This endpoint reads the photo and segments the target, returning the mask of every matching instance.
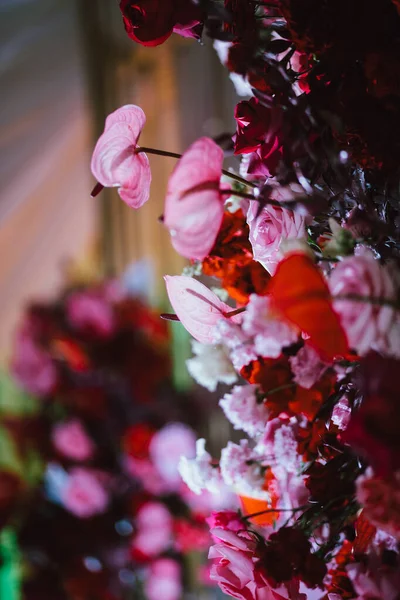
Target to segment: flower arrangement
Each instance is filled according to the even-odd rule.
[[[209,531],[205,520],[211,509],[221,505],[209,495],[198,497],[181,480],[177,469],[181,454],[195,457],[196,434],[190,425],[201,422],[195,403],[172,388],[167,325],[140,300],[127,295],[117,282],[108,282],[68,288],[55,302],[30,305],[17,334],[12,363],[12,373],[19,387],[27,393],[25,410],[15,411],[18,388],[10,392],[9,411],[3,411],[0,433],[4,455],[0,462],[0,518],[3,531],[14,532],[22,565],[21,592],[24,598],[72,600],[89,597],[108,600],[134,595],[149,600],[156,600],[161,595],[168,600],[179,600],[185,591],[211,585],[201,570],[210,541]]]
[[[235,385],[219,402],[232,427],[248,434],[238,443],[230,441],[217,461],[205,450],[205,440],[198,440],[196,458],[183,457],[179,466],[183,478],[196,494],[203,489],[216,492],[226,484],[240,497],[241,511],[213,513],[210,522],[214,545],[210,548],[211,577],[229,596],[249,600],[322,598],[328,600],[345,598],[395,600],[400,597],[399,528],[399,449],[400,417],[396,371],[400,364],[399,236],[400,16],[398,0],[366,1],[245,0],[166,2],[162,0],[120,1],[126,31],[134,41],[151,47],[164,42],[173,32],[193,38],[208,34],[235,81],[251,98],[238,103],[234,114],[238,127],[226,152],[240,157],[240,172],[223,170],[224,151],[210,138],[197,139],[182,156],[138,145],[145,118],[142,108],[129,104],[110,115],[93,154],[92,171],[98,182],[95,194],[104,186],[116,186],[122,199],[135,209],[149,199],[150,165],[147,156],[154,153],[178,158],[167,187],[163,222],[170,232],[172,245],[193,264],[186,274],[164,277],[174,314],[164,316],[183,325],[195,340],[188,368],[197,381],[212,391],[221,382]],[[203,274],[214,278],[214,290],[196,278]]]

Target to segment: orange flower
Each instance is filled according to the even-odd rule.
[[[223,222],[215,244],[209,255],[204,259],[202,266],[204,275],[218,277],[221,281],[222,287],[226,289],[230,296],[240,304],[247,304],[249,295],[253,293],[260,295],[265,295],[270,276],[260,263],[254,261],[249,236],[249,231],[243,213],[240,209],[234,213],[225,212]]]

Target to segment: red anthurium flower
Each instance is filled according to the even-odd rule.
[[[310,336],[309,343],[319,353],[322,358],[329,360],[339,355],[344,356],[349,351],[347,340],[337,315],[333,310],[331,303],[329,290],[320,272],[310,257],[302,253],[292,253],[279,263],[275,274],[269,284],[269,292],[271,299],[271,306],[287,320],[300,328],[302,332]]]
[[[133,105],[125,105],[112,113],[107,117],[104,131],[97,143],[92,156],[91,169],[95,178],[105,187],[118,187],[118,192],[123,201],[133,208],[139,208],[148,200],[151,180],[151,172],[148,158],[145,153],[135,153],[139,137],[146,121],[146,116],[140,107]]]
[[[172,244],[177,252],[188,258],[202,260],[207,256],[214,244],[222,223],[224,212],[223,196],[220,190],[220,180],[222,172],[223,152],[219,146],[210,138],[204,137],[193,143],[178,162],[169,180],[165,204],[164,223],[171,232]]]

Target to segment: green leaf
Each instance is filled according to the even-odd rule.
[[[11,377],[0,370],[0,416],[29,416],[35,414],[39,408],[39,403],[38,399],[32,397],[18,387]]]

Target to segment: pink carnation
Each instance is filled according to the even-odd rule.
[[[398,568],[384,565],[376,553],[372,552],[368,556],[367,564],[363,563],[354,563],[347,566],[347,571],[357,596],[356,600],[398,600],[400,587],[400,573]]]
[[[356,481],[357,491],[357,500],[363,506],[365,515],[370,522],[378,528],[388,533],[400,541],[400,471],[396,472],[391,479],[382,479],[373,475],[370,468],[365,474],[360,476]]]
[[[256,437],[264,431],[268,418],[268,411],[262,401],[258,403],[257,392],[259,386],[249,384],[240,386],[234,386],[230,393],[225,394],[219,403],[229,421],[231,422],[235,429],[243,430],[251,437]]]
[[[290,210],[269,205],[265,206],[257,217],[259,206],[257,202],[251,202],[247,214],[247,220],[250,230],[249,238],[253,249],[254,259],[261,263],[268,271],[273,276],[277,265],[283,256],[281,249],[281,243],[289,239],[295,239],[305,237],[305,217],[299,213]]]
[[[84,468],[76,467],[71,470],[66,484],[62,492],[62,503],[69,512],[80,518],[89,518],[97,514],[101,514],[107,509],[109,502],[109,496],[106,490],[100,482],[98,474],[93,471]]]
[[[86,433],[81,423],[77,420],[70,420],[56,425],[53,429],[52,434],[52,440],[56,450],[68,458],[79,461],[85,461],[92,457],[94,452],[94,446],[91,440]]]
[[[297,353],[296,355],[289,358],[291,369],[294,375],[294,381],[302,388],[309,389],[317,383],[328,367],[327,363],[321,361],[319,354],[309,345],[305,344]]]
[[[216,324],[213,330],[212,342],[224,344],[229,350],[230,358],[235,369],[239,372],[242,367],[257,359],[258,357],[251,337],[243,331],[242,327],[235,321],[231,319],[220,319]]]
[[[243,331],[250,335],[254,336],[254,347],[257,354],[267,358],[276,358],[280,356],[283,348],[291,345],[297,342],[298,338],[298,331],[294,327],[275,316],[270,310],[268,297],[252,294],[243,317]]]
[[[338,427],[342,431],[346,430],[350,421],[351,415],[351,409],[348,402],[347,398],[344,396],[336,403],[332,412],[331,419],[332,423]]]
[[[126,105],[116,110],[107,117],[104,131],[97,143],[92,156],[91,169],[95,178],[105,187],[118,187],[118,192],[122,200],[133,208],[139,208],[148,200],[150,191],[151,175],[149,160],[145,153],[136,153],[139,138],[146,121],[146,116],[140,107],[133,105]]]
[[[339,316],[351,347],[363,356],[371,349],[394,356],[400,356],[400,335],[398,315],[395,309],[390,306],[383,306],[365,301],[337,300],[333,304],[335,310]],[[384,299],[391,301],[396,301],[395,288],[386,268],[381,266],[371,252],[365,251],[359,255],[346,258],[338,264],[331,276],[329,282],[330,291],[333,297],[351,295],[367,298]]]
[[[260,458],[250,446],[248,440],[242,439],[239,445],[229,441],[227,445],[221,452],[220,465],[222,478],[228,486],[232,486],[236,493],[240,495],[261,499],[270,500],[270,493],[264,489],[265,475],[261,465]]]
[[[78,330],[84,330],[102,337],[110,337],[114,332],[116,325],[113,307],[105,298],[98,294],[86,291],[72,293],[68,298],[66,304],[66,309],[67,317],[72,327]]]
[[[179,565],[175,560],[168,558],[160,558],[152,563],[145,581],[145,593],[148,600],[179,600],[182,596],[181,570]]]

